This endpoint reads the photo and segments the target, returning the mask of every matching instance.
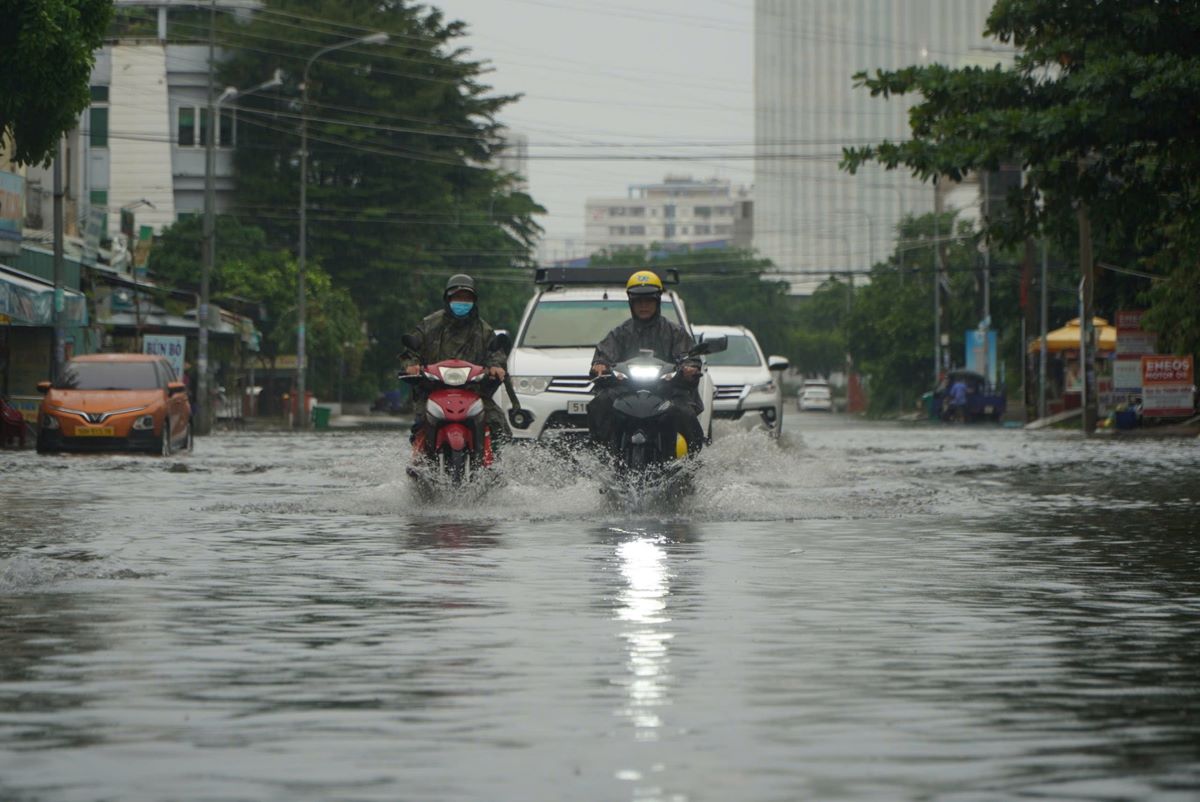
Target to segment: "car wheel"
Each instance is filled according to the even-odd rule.
[[[160,447],[160,455],[164,457],[172,456],[173,450],[170,433],[170,425],[169,418],[164,418],[162,426],[162,433]]]
[[[55,453],[55,450],[50,448],[47,444],[43,433],[39,430],[35,443],[36,453],[41,454],[48,454]]]

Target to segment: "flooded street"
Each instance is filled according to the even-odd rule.
[[[860,423],[791,413],[782,445],[734,427],[721,428],[697,477],[696,496],[675,510],[617,511],[600,492],[587,462],[518,449],[508,452],[507,484],[485,496],[425,506],[408,489],[399,430],[312,434],[227,433],[199,440],[194,455],[167,459],[126,456],[43,457],[0,451],[0,800],[391,800],[1196,799],[1200,791],[1200,441],[1083,441],[1077,435]]]

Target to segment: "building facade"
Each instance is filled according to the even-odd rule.
[[[726,179],[695,180],[690,176],[669,176],[662,183],[630,185],[627,196],[615,198],[589,198],[585,205],[585,249],[590,253],[657,246],[669,247],[701,244],[720,240],[733,241],[736,226],[744,231],[746,223],[738,217],[753,209],[753,204],[746,205],[751,191],[744,188],[735,190]]]
[[[896,244],[895,227],[904,215],[928,213],[934,209],[934,186],[916,181],[903,170],[888,172],[869,164],[853,176],[837,169],[843,148],[909,138],[908,112],[915,100],[911,97],[873,98],[867,90],[854,87],[852,76],[858,72],[934,63],[956,66],[994,64],[1011,59],[1011,51],[981,36],[993,0],[755,0],[755,128],[756,150],[754,243],[757,250],[775,263],[796,294],[810,294],[830,273],[863,269],[890,256]]]

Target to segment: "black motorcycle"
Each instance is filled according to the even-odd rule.
[[[690,449],[684,433],[677,430],[675,418],[671,413],[672,402],[682,394],[676,377],[680,365],[657,359],[651,351],[641,351],[637,357],[615,365],[612,371],[594,379],[596,390],[617,390],[613,406],[612,436],[608,445],[615,458],[618,477],[628,480],[623,485],[639,490],[670,487],[683,473],[682,469],[695,449]],[[726,337],[716,337],[699,343],[680,361],[726,350]]]

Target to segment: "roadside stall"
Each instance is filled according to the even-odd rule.
[[[1080,361],[1081,326],[1079,318],[1074,318],[1065,325],[1048,333],[1046,345],[1047,413],[1052,414],[1081,407],[1084,374]],[[1116,350],[1117,330],[1105,318],[1093,317],[1093,324],[1097,339],[1095,358],[1098,389],[1102,392],[1112,384],[1112,358]],[[1035,395],[1041,352],[1041,337],[1029,339],[1027,350],[1030,357],[1027,364],[1032,380],[1027,383]]]

